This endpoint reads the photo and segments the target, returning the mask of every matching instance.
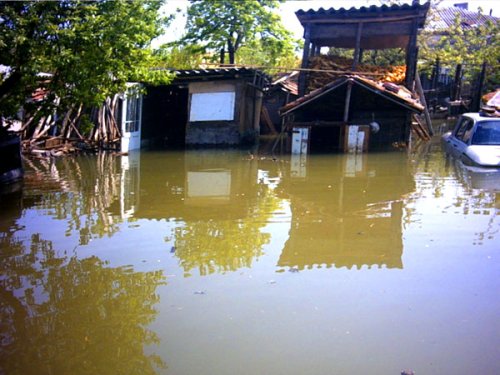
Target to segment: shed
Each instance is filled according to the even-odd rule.
[[[425,103],[416,72],[417,50],[417,33],[424,25],[429,3],[422,5],[415,1],[410,5],[375,6],[345,9],[299,10],[296,14],[304,29],[304,44],[302,66],[299,79],[299,98],[280,109],[281,116],[286,116],[286,127],[297,139],[292,139],[292,145],[301,144],[291,152],[304,152],[312,144],[313,148],[328,151],[366,151],[373,148],[388,148],[394,146],[406,146],[409,142],[412,125],[419,129],[419,135],[426,137],[432,132],[428,118],[428,131],[417,116],[425,112]],[[379,68],[362,64],[362,50],[400,48],[405,51],[406,66]],[[352,60],[341,57],[321,56],[321,47],[333,47],[354,49]],[[317,69],[318,61],[330,67]]]
[[[364,132],[362,146],[364,152],[369,148],[382,149],[404,141],[408,136],[409,129],[405,125],[409,113],[420,114],[423,110],[423,106],[416,100],[412,98],[412,94],[407,90],[399,89],[396,93],[393,88],[356,75],[345,75],[281,108],[281,115],[288,117],[288,125],[293,128],[300,127],[309,127],[311,132],[309,139],[313,150],[343,151],[348,149],[348,139],[346,127],[349,127],[345,118],[345,97],[350,96],[350,109],[349,124],[356,124],[358,131]]]
[[[259,122],[262,102],[263,90],[268,81],[266,75],[258,70],[246,68],[225,67],[210,69],[174,70],[176,77],[172,84],[164,86],[148,87],[147,93],[144,98],[143,109],[143,141],[152,146],[160,147],[169,146],[202,145],[206,146],[223,145],[238,145],[246,142],[251,143],[257,139],[259,132]]]
[[[420,5],[418,1],[414,1],[411,5],[387,5],[345,9],[346,8],[336,9],[302,10],[297,11],[296,15],[304,28],[304,42],[302,68],[309,68],[309,58],[319,54],[322,47],[331,47],[350,48],[355,50],[352,70],[355,71],[362,55],[362,50],[373,49],[402,48],[406,49],[406,74],[405,83],[406,87],[411,88],[415,77],[417,54],[417,34],[419,29],[423,28],[430,3]],[[306,73],[302,72],[299,82],[299,94],[305,94]]]

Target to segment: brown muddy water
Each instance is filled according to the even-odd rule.
[[[23,190],[0,196],[0,374],[132,374],[189,375],[399,374],[405,368],[420,374],[500,374],[500,199],[498,174],[473,173],[447,160],[436,143],[414,151],[359,155],[310,155],[305,159],[249,155],[240,151],[140,152],[128,156],[88,155],[58,159],[31,159],[25,161],[26,175]]]

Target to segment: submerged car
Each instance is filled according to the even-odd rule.
[[[456,158],[462,161],[464,165],[494,168],[500,168],[500,117],[490,117],[481,113],[464,113],[458,120],[453,130],[442,135],[442,143],[446,152]]]

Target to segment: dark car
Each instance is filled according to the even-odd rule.
[[[496,168],[500,168],[500,117],[489,117],[479,113],[464,113],[458,120],[452,132],[445,133],[442,137],[442,143],[446,152],[456,158],[462,161],[463,165]]]

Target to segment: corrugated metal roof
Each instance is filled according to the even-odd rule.
[[[257,75],[266,76],[262,71],[256,69],[243,67],[221,67],[219,68],[195,69],[185,70],[167,69],[176,74],[176,78],[204,77],[213,76],[222,76],[232,78],[238,75],[249,76]]]
[[[296,13],[297,17],[306,14],[310,15],[317,14],[321,14],[329,16],[332,15],[336,15],[348,13],[351,15],[354,13],[377,13],[390,11],[411,10],[419,10],[423,7],[427,8],[429,3],[423,4],[416,3],[417,4],[407,4],[397,5],[399,4],[385,5],[385,4],[380,6],[372,5],[368,7],[363,6],[359,8],[354,7],[348,8],[344,8],[334,9],[333,7],[328,9],[320,8],[317,10],[310,9],[306,11],[302,10],[298,10]]]
[[[317,10],[310,9],[306,11],[304,10],[298,10],[295,14],[301,23],[312,21],[316,18],[348,19],[357,18],[380,17],[390,16],[394,14],[399,14],[403,13],[408,14],[416,14],[423,15],[418,26],[422,28],[425,21],[425,15],[430,7],[430,3],[420,4],[418,1],[411,4],[405,4],[399,5],[395,4],[378,6],[374,5],[367,7],[363,6],[359,8],[352,7],[348,9],[344,8],[337,9],[331,8],[327,9],[321,8]]]
[[[493,22],[498,22],[499,19],[495,17],[456,7],[451,7],[449,8],[445,8],[437,9],[434,16],[430,18],[429,28],[435,30],[444,30],[454,25],[456,19],[458,15],[461,19],[461,23],[464,29],[485,25],[488,21]]]

